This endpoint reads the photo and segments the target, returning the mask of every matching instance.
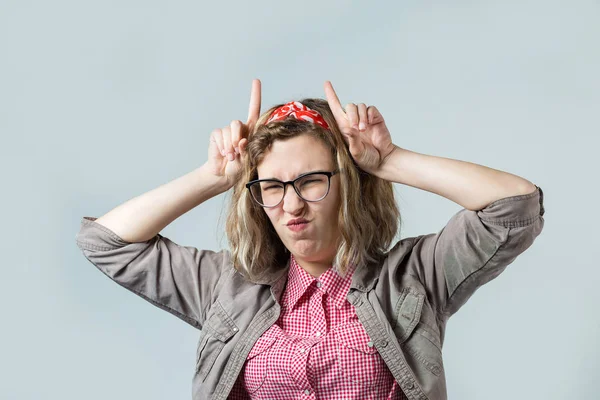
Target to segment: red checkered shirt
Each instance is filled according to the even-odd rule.
[[[354,306],[345,299],[350,286],[353,268],[342,278],[331,268],[316,278],[305,272],[291,255],[287,286],[281,298],[281,314],[277,322],[260,337],[251,350],[229,397],[234,400],[247,399],[391,399],[407,400],[405,396],[373,344],[356,315]]]

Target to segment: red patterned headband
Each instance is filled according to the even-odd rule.
[[[282,120],[286,118],[290,115],[299,120],[305,120],[319,125],[329,130],[329,126],[320,114],[320,113],[307,107],[303,104],[297,101],[291,101],[273,111],[266,123],[279,120]]]

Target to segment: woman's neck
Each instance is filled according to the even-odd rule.
[[[325,272],[332,266],[332,262],[310,261],[304,260],[295,256],[294,257],[299,266],[312,276],[318,278],[321,274]]]

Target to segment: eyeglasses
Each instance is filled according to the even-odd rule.
[[[246,185],[251,194],[251,196],[260,206],[270,208],[279,205],[284,198],[287,185],[292,185],[299,197],[308,202],[316,202],[325,198],[329,192],[331,177],[340,171],[337,169],[331,172],[312,172],[304,174],[291,181],[284,182],[274,179],[263,179],[250,181]]]

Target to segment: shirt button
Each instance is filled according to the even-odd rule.
[[[304,347],[303,349],[302,347],[299,351],[301,352],[299,353],[304,353],[305,351]]]
[[[320,332],[316,332],[315,335],[317,337],[318,337],[322,334]]]
[[[383,340],[380,342],[380,346],[382,347],[386,347],[388,344],[389,343],[385,340]]]
[[[304,390],[304,394],[308,395],[309,393],[310,395],[310,391],[311,390],[308,389]]]
[[[234,332],[238,331],[238,329],[239,328],[235,327],[233,329]]]
[[[317,280],[316,285],[318,288],[322,287],[322,284],[319,280],[318,282]]]
[[[374,345],[373,341],[369,341],[367,344],[368,347],[373,347]]]
[[[413,383],[409,381],[406,385],[406,389],[409,390],[410,390],[414,389],[414,385]]]

